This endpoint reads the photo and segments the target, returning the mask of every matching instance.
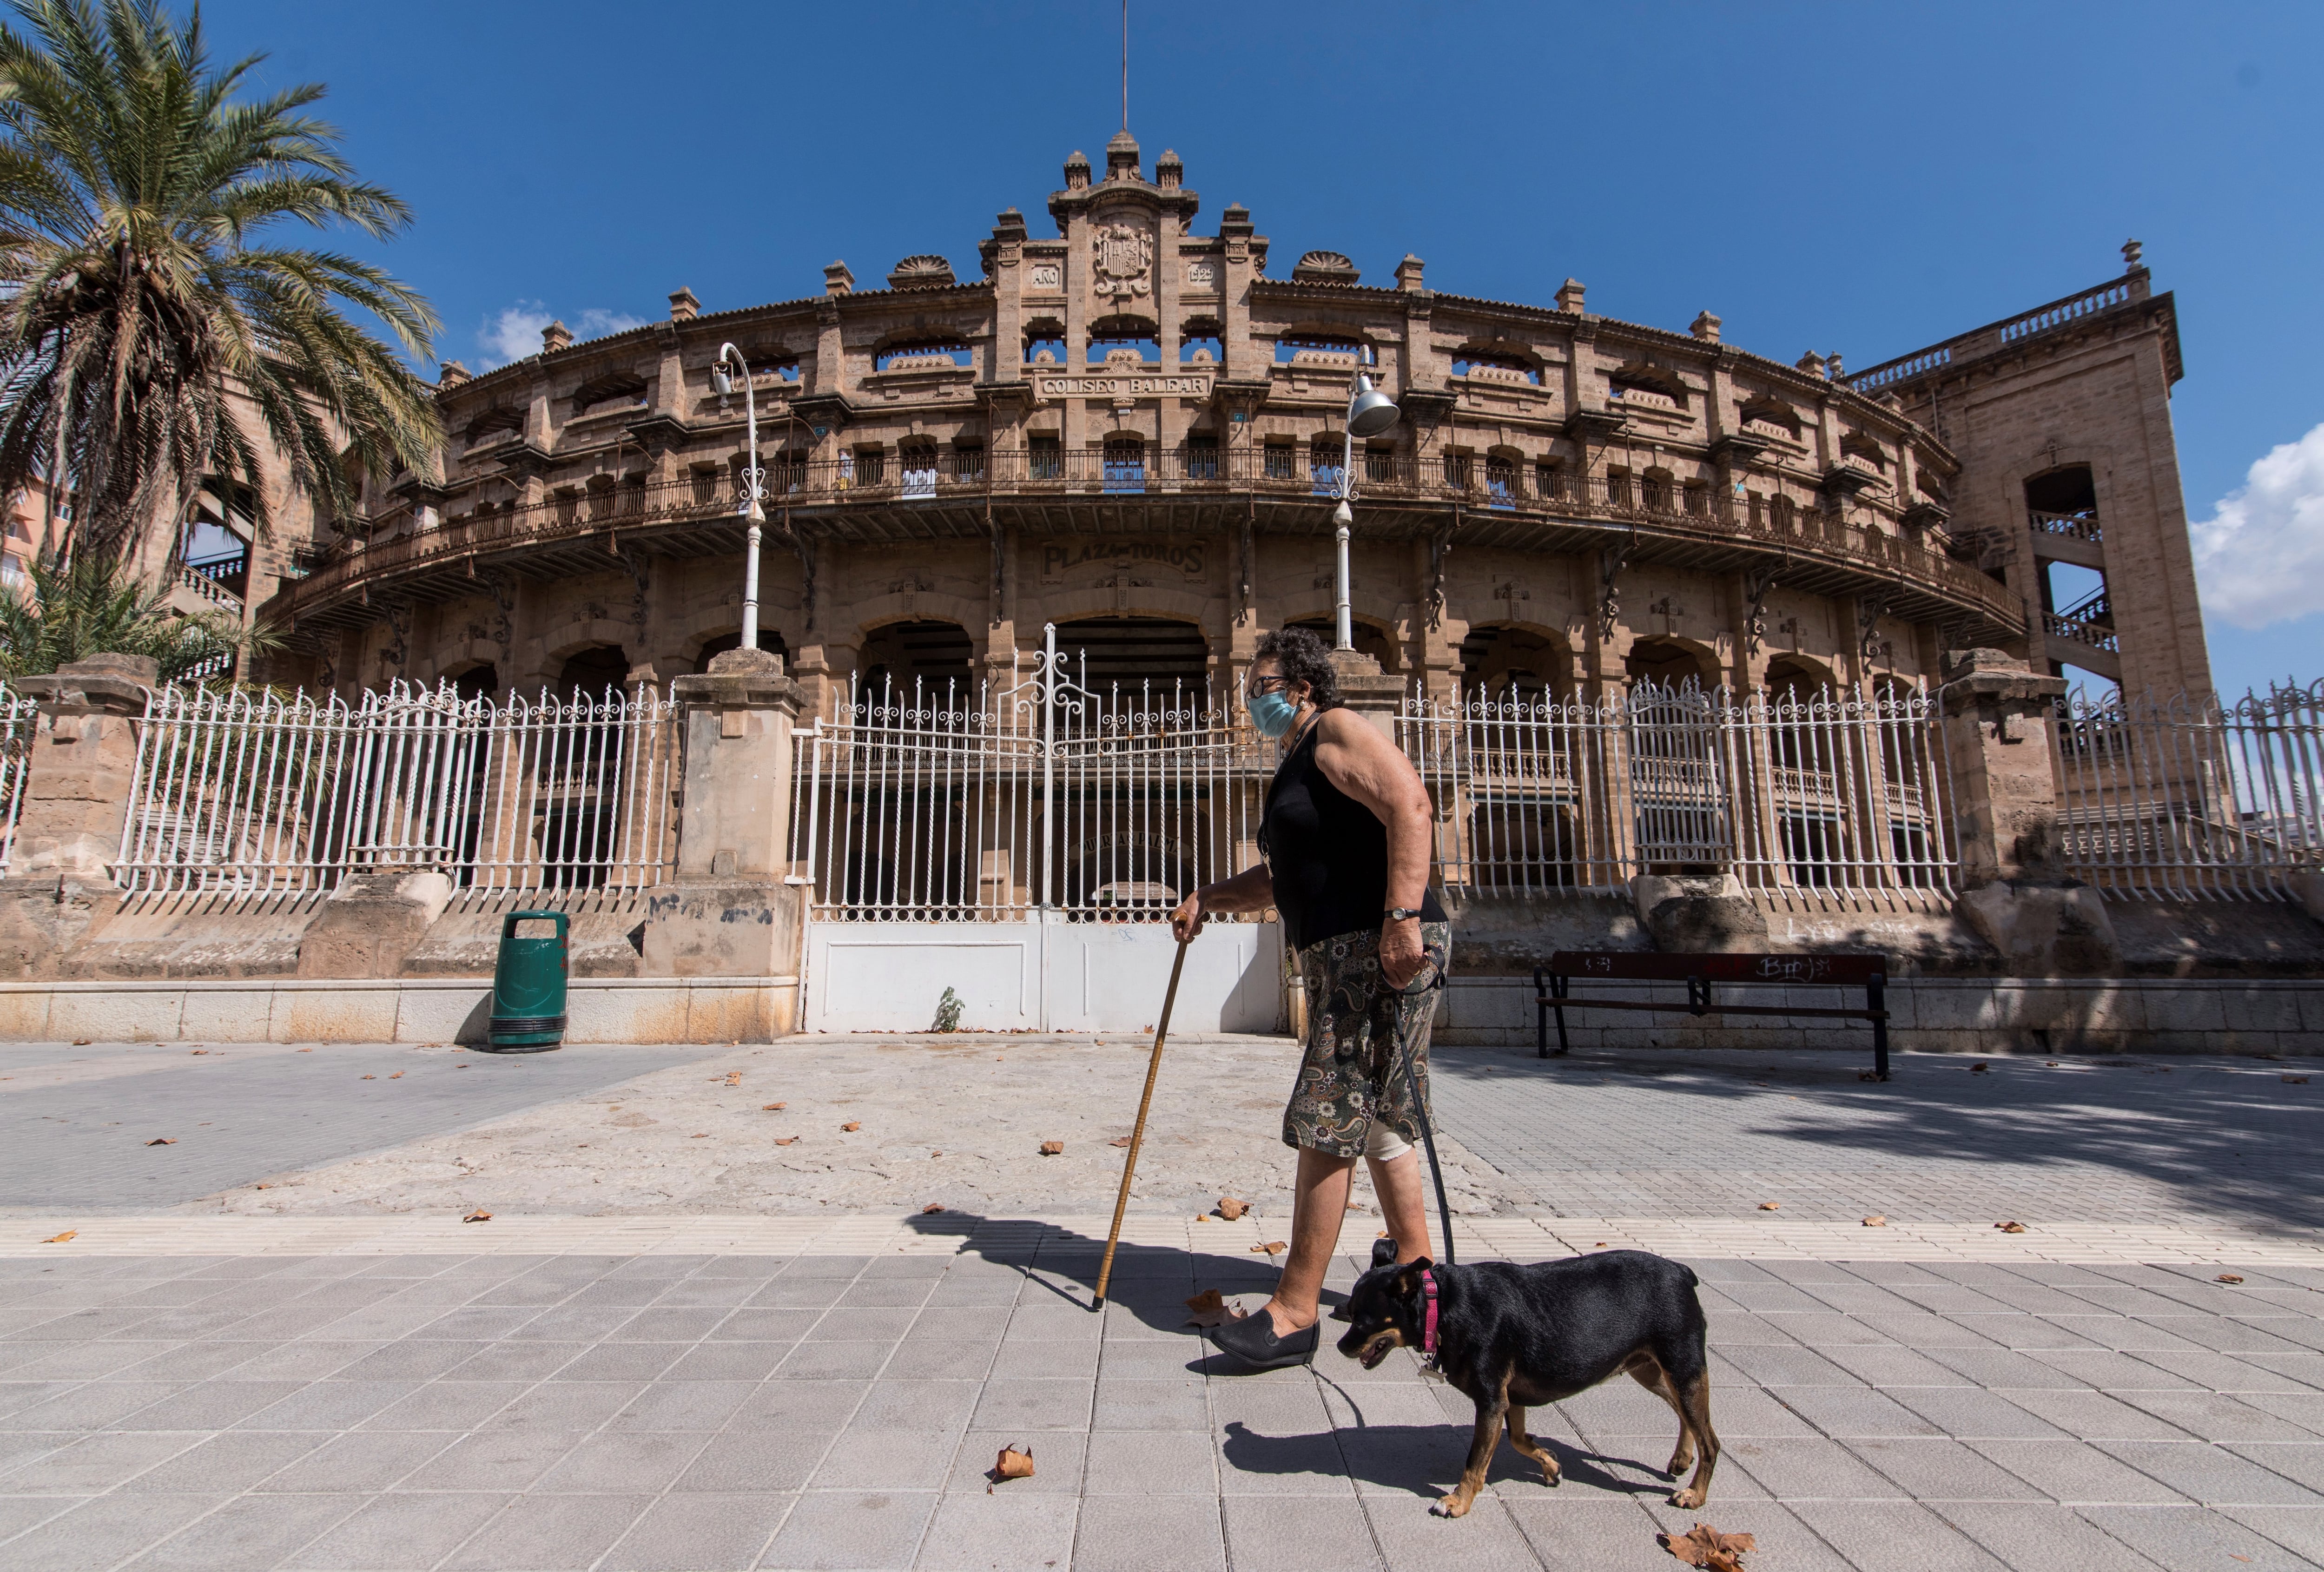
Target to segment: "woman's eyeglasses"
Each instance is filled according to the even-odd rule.
[[[1257,698],[1270,692],[1277,692],[1285,690],[1293,680],[1283,676],[1253,679],[1246,687],[1246,695],[1250,698]]]

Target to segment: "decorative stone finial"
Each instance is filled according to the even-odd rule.
[[[682,286],[669,295],[670,320],[686,321],[696,319],[700,313],[699,301],[688,287]]]
[[[1238,203],[1231,203],[1223,209],[1221,216],[1219,233],[1222,237],[1235,237],[1250,238],[1254,233],[1254,227],[1249,208]]]
[[[1700,313],[1691,325],[1690,331],[1697,339],[1711,343],[1720,343],[1722,319],[1706,310]]]
[[[1162,190],[1178,190],[1183,186],[1184,171],[1183,163],[1173,151],[1166,150],[1157,161],[1156,167],[1156,183]]]
[[[1828,376],[1834,381],[1841,381],[1844,377],[1843,356],[1839,352],[1832,352],[1828,358],[1827,365]]]
[[[1416,255],[1407,254],[1397,266],[1395,273],[1399,290],[1405,292],[1421,292],[1425,288],[1424,280],[1425,262]]]
[[[1360,272],[1345,254],[1332,251],[1315,250],[1305,254],[1293,270],[1294,282],[1353,285],[1360,281]]]
[[[2126,273],[2140,271],[2143,267],[2143,243],[2133,237],[2126,241],[2121,249]]]
[[[1812,376],[1826,377],[1828,374],[1824,357],[1812,350],[1803,355],[1795,364],[1796,368]]]
[[[561,320],[553,320],[542,332],[542,348],[544,355],[558,352],[569,347],[574,341],[573,335]]]
[[[1569,277],[1558,290],[1555,296],[1556,306],[1559,310],[1579,314],[1584,311],[1585,287],[1579,280]]]
[[[442,363],[439,371],[438,388],[447,389],[457,386],[471,380],[471,374],[462,363],[456,360]]]
[[[1027,223],[1019,210],[1012,206],[1002,210],[997,215],[993,230],[993,238],[997,241],[1010,241],[1022,242],[1028,236]]]
[[[907,257],[899,262],[888,276],[890,287],[896,290],[927,289],[952,286],[956,282],[950,262],[940,254],[922,254]]]
[[[1091,183],[1092,167],[1084,153],[1076,149],[1069,157],[1064,167],[1066,190],[1085,190]]]
[[[852,293],[854,286],[853,274],[843,259],[829,264],[824,269],[826,294],[830,296],[841,296]]]
[[[1139,150],[1137,141],[1126,128],[1110,139],[1107,150],[1107,181],[1137,181],[1141,180]]]

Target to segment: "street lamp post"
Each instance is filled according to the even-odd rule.
[[[750,369],[741,354],[732,343],[723,343],[710,370],[723,411],[733,389],[734,378],[728,363],[740,371],[746,410],[747,465],[742,474],[742,501],[738,511],[748,523],[740,648],[754,651],[758,646],[760,562],[762,528],[766,519],[763,505],[763,472],[759,461],[755,404]]]
[[[1370,438],[1391,428],[1400,416],[1398,407],[1388,396],[1376,389],[1370,378],[1360,370],[1354,379],[1344,427],[1343,461],[1340,479],[1340,497],[1333,514],[1336,541],[1335,601],[1337,650],[1352,651],[1351,600],[1351,551],[1353,441],[1359,437]]]

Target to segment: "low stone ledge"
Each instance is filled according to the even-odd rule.
[[[52,1040],[238,1042],[483,1042],[492,995],[489,979],[281,979],[233,981],[0,982],[0,1041]],[[799,980],[795,975],[724,978],[576,978],[568,985],[568,1043],[765,1042],[795,1029]]]

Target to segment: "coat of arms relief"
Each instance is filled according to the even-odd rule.
[[[1151,271],[1155,242],[1149,231],[1126,224],[1097,226],[1093,236],[1094,292],[1118,301],[1148,295],[1152,291]]]

